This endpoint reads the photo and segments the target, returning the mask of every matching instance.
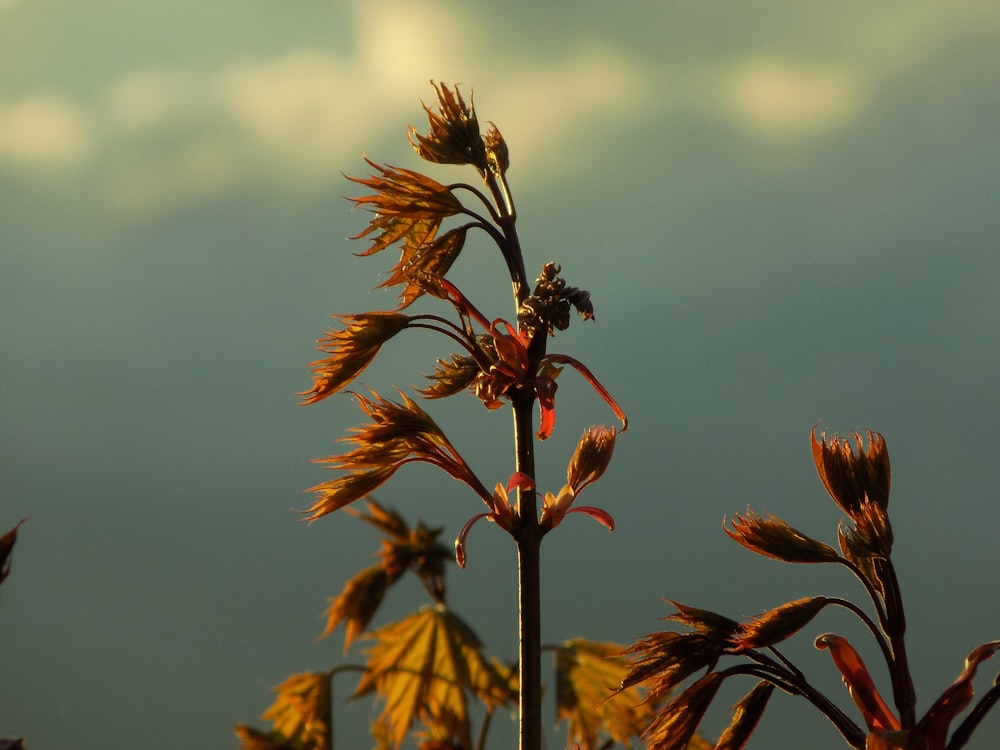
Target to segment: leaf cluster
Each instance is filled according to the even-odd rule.
[[[953,733],[949,727],[973,699],[973,681],[979,664],[1000,649],[1000,641],[983,644],[971,653],[962,674],[920,719],[916,718],[914,690],[905,648],[905,617],[899,585],[891,559],[892,532],[887,509],[891,475],[884,437],[869,430],[867,442],[856,432],[850,440],[810,435],[815,468],[826,490],[845,515],[837,530],[840,551],[795,529],[775,515],[762,516],[750,510],[731,519],[723,528],[734,541],[759,555],[792,564],[841,564],[865,586],[873,612],[838,597],[816,596],[795,600],[743,621],[676,603],[677,613],[666,618],[684,624],[689,630],[657,632],[640,639],[627,650],[633,662],[620,687],[645,686],[650,697],[661,698],[681,689],[657,711],[644,736],[650,750],[676,750],[693,735],[724,680],[737,676],[755,677],[756,684],[734,709],[732,723],[714,746],[719,750],[738,750],[748,742],[775,689],[805,699],[828,718],[850,747],[883,750],[955,750],[963,746],[986,712],[1000,697],[1000,685],[994,684]],[[777,650],[779,645],[800,631],[829,606],[842,607],[858,617],[878,646],[890,678],[891,702],[883,697],[863,660],[846,638],[829,632],[815,639],[815,648],[828,650],[864,723],[860,725],[811,684],[804,673]],[[722,658],[736,658],[736,665],[719,667]]]

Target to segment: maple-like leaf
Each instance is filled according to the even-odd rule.
[[[638,689],[632,687],[615,694],[615,690],[628,672],[630,664],[621,654],[623,647],[617,644],[593,642],[582,639],[574,639],[564,644],[556,650],[556,693],[557,719],[568,723],[568,743],[577,745],[583,750],[594,750],[602,745],[598,741],[602,735],[624,745],[641,735],[653,715],[653,707],[644,700]]]
[[[372,419],[368,424],[353,429],[353,435],[341,439],[357,446],[349,452],[318,460],[335,469],[345,469],[352,472],[313,487],[309,490],[318,496],[306,511],[305,521],[311,522],[372,493],[388,480],[402,464],[418,461],[431,463],[472,488],[483,498],[489,498],[490,494],[478,479],[432,418],[402,391],[402,403],[393,402],[372,391],[372,399],[355,393],[359,408]]]
[[[469,700],[480,700],[489,711],[514,701],[507,678],[481,652],[482,644],[468,625],[442,605],[424,608],[402,620],[385,626],[371,634],[376,643],[370,648],[366,672],[354,693],[358,696],[374,692],[385,702],[380,718],[391,725],[395,744],[399,746],[415,722],[434,727],[444,735],[457,738],[464,747],[472,747],[469,713]]]
[[[306,672],[289,676],[282,684],[273,689],[279,694],[274,702],[260,718],[272,722],[272,731],[266,734],[241,725],[237,727],[237,733],[248,750],[285,750],[290,747],[296,750],[321,750],[329,746],[331,728],[331,678],[329,673]]]
[[[340,594],[330,600],[330,605],[326,611],[327,619],[326,627],[320,637],[324,638],[332,633],[341,622],[346,621],[343,647],[345,653],[352,643],[364,630],[375,614],[389,586],[397,580],[403,571],[391,576],[380,563],[362,571],[348,580]]]
[[[354,315],[339,315],[333,316],[344,324],[344,328],[327,330],[324,337],[317,342],[319,350],[332,356],[311,362],[314,384],[310,390],[299,392],[304,405],[313,404],[343,389],[371,364],[385,342],[407,327],[410,317],[399,313],[378,311]]]
[[[382,540],[380,554],[381,562],[361,571],[346,582],[340,594],[331,600],[326,612],[327,623],[321,638],[328,636],[342,622],[346,622],[344,645],[345,652],[373,618],[389,588],[398,581],[407,570],[411,571],[419,578],[435,601],[444,601],[444,563],[452,558],[451,550],[436,541],[443,529],[432,529],[419,522],[414,529],[395,511],[382,506],[372,498],[368,498],[365,511],[347,507],[346,512],[372,525],[387,537]]]
[[[425,389],[415,389],[424,397],[430,399],[437,399],[447,397],[460,392],[470,387],[480,373],[480,368],[473,357],[465,355],[455,354],[448,360],[438,359],[433,373],[424,376],[432,383]]]
[[[377,287],[382,288],[404,285],[403,291],[399,292],[400,308],[405,308],[428,291],[424,280],[428,275],[444,277],[462,251],[470,224],[454,228],[437,237],[430,237],[422,232],[410,232],[404,239],[400,260],[393,268],[390,276]]]

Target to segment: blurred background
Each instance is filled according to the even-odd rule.
[[[1000,5],[985,0],[811,3],[627,2],[276,1],[0,0],[0,528],[26,518],[0,598],[0,736],[24,736],[32,748],[236,748],[232,724],[255,721],[286,674],[327,668],[341,660],[342,632],[318,642],[327,601],[378,547],[374,531],[343,514],[304,526],[294,511],[309,504],[304,489],[329,477],[309,460],[341,450],[334,441],[361,417],[348,395],[306,409],[295,405],[329,314],[390,308],[394,295],[373,291],[396,257],[354,258],[366,245],[349,241],[368,221],[343,198],[360,192],[343,177],[368,173],[361,156],[427,172],[443,182],[476,180],[472,171],[422,164],[406,143],[406,125],[425,126],[420,100],[433,101],[432,79],[473,88],[480,122],[495,121],[511,148],[511,178],[529,270],[555,260],[569,283],[591,291],[598,320],[574,325],[549,346],[585,361],[632,416],[610,470],[585,498],[616,516],[615,534],[576,516],[547,539],[543,554],[544,636],[551,643],[578,636],[624,643],[663,627],[669,599],[743,618],[801,596],[837,593],[862,601],[862,589],[841,571],[794,568],[757,558],[724,537],[722,518],[751,507],[832,543],[839,515],[815,475],[808,448],[811,427],[842,433],[870,428],[885,434],[893,464],[894,554],[908,608],[910,653],[922,712],[956,676],[972,647],[1000,636],[996,427],[1000,409],[1000,252]],[[471,534],[468,569],[449,573],[451,603],[503,659],[516,655],[514,549],[493,526]],[[489,485],[511,473],[510,417],[458,396],[428,407]],[[409,466],[377,496],[384,503],[453,533],[482,505],[460,485],[426,467]],[[543,489],[557,489],[576,439],[588,424],[615,422],[607,407],[570,371],[560,379],[556,434],[538,449]],[[802,701],[777,695],[751,748],[838,748],[839,736]],[[513,316],[500,258],[484,237],[469,241],[452,277],[489,315]],[[448,345],[416,332],[393,342],[361,382],[382,389],[419,384]],[[822,631],[859,635],[845,616],[823,615],[788,653],[852,712],[829,657],[810,645]],[[368,747],[368,705],[344,706],[353,683],[336,683],[338,745]],[[717,736],[746,683],[728,686],[703,729]],[[415,583],[392,593],[384,615],[397,618],[424,600]],[[993,712],[969,747],[1000,745],[1000,712]],[[512,725],[500,728],[494,747],[513,742]],[[977,689],[985,690],[997,668],[988,662]]]

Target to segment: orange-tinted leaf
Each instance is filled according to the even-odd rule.
[[[327,331],[324,337],[318,341],[318,349],[332,356],[311,363],[314,380],[314,387],[297,395],[304,396],[303,405],[315,403],[341,390],[358,376],[375,358],[383,344],[405,328],[410,320],[408,316],[399,313],[378,311],[355,315],[340,315],[335,316],[345,327],[341,329]]]
[[[442,398],[453,395],[470,387],[480,372],[479,366],[473,358],[469,356],[454,354],[449,361],[438,359],[435,370],[432,374],[424,376],[432,383],[425,389],[416,389],[425,398],[433,399]]]
[[[969,704],[973,696],[973,686],[972,681],[976,675],[979,664],[994,655],[1000,648],[1000,641],[993,641],[982,645],[973,650],[967,657],[963,671],[955,681],[935,702],[918,724],[916,731],[930,750],[944,749],[951,721]]]
[[[616,429],[603,426],[591,426],[581,436],[567,469],[567,482],[577,494],[586,486],[598,480],[608,467],[614,450],[616,435]]]
[[[368,164],[379,172],[380,176],[374,175],[368,178],[347,178],[354,182],[375,190],[374,194],[349,199],[357,206],[369,206],[375,213],[375,218],[390,216],[405,218],[413,221],[426,220],[439,223],[443,219],[462,212],[463,206],[450,188],[418,172],[389,165],[380,165],[366,158]],[[362,237],[374,230],[385,230],[385,224],[380,224],[361,233],[358,237]]]
[[[727,642],[739,631],[740,623],[732,619],[714,612],[685,605],[669,599],[667,601],[679,611],[675,614],[668,616],[663,619],[682,623],[695,630],[700,632],[713,641]]]
[[[370,650],[366,673],[356,689],[356,696],[375,692],[385,701],[381,717],[391,726],[395,745],[399,746],[415,722],[437,727],[448,736],[459,738],[465,747],[471,747],[468,705],[470,699],[480,699],[490,711],[513,700],[506,679],[481,653],[481,642],[462,620],[442,606],[425,608],[401,621],[382,627],[370,636],[376,641]]]
[[[725,677],[717,672],[709,672],[682,692],[679,696],[658,711],[653,721],[647,729],[644,736],[648,750],[684,750],[694,737],[698,727]]]
[[[759,683],[733,707],[733,718],[730,724],[720,737],[715,746],[715,750],[741,750],[745,746],[758,723],[774,690],[774,685],[763,681]]]
[[[489,498],[490,494],[478,479],[432,418],[412,399],[402,393],[402,403],[393,402],[372,391],[372,399],[355,393],[360,409],[372,419],[368,424],[353,429],[353,435],[342,439],[357,445],[352,451],[319,460],[335,469],[343,469],[353,472],[310,488],[318,496],[306,511],[306,520],[310,522],[335,511],[373,492],[391,477],[403,463],[418,461],[433,464],[457,479],[466,483],[483,498]]]
[[[552,354],[545,357],[545,362],[569,365],[578,371],[591,386],[602,398],[622,424],[621,432],[626,432],[628,428],[628,419],[625,413],[618,403],[587,367],[581,362],[570,356],[561,354]]]
[[[409,234],[404,244],[400,260],[392,271],[392,275],[378,286],[382,288],[400,285],[405,285],[399,296],[401,300],[400,308],[406,308],[427,291],[426,276],[444,277],[461,253],[469,226],[465,225],[453,229],[434,239]]]
[[[652,717],[653,710],[636,688],[632,687],[615,694],[614,689],[621,683],[629,669],[629,664],[621,655],[622,647],[616,644],[591,642],[582,639],[570,640],[556,651],[556,690],[557,720],[568,722],[568,741],[584,750],[594,750],[599,746],[598,737],[607,737],[622,745],[628,745],[631,740],[640,736]]]
[[[390,465],[369,470],[348,474],[312,487],[308,491],[316,493],[318,497],[305,511],[304,521],[312,522],[349,504],[373,492],[390,478],[398,467]]]
[[[869,731],[874,732],[894,731],[900,729],[900,724],[878,691],[862,659],[845,638],[834,634],[823,634],[816,639],[815,646],[820,649],[829,649],[834,662],[840,672],[851,696],[864,717]]]
[[[886,509],[889,501],[891,474],[889,458],[883,436],[868,429],[868,444],[866,449],[861,434],[853,433],[854,445],[847,439],[835,435],[828,439],[824,432],[816,439],[814,428],[810,436],[814,462],[821,480],[832,498],[844,512],[853,517],[860,503],[866,499]]]
[[[889,558],[893,543],[893,533],[887,511],[877,503],[867,500],[863,500],[857,504],[849,523],[845,518],[839,526],[838,531],[840,544],[845,556],[863,568],[867,565],[866,561],[871,558]]]
[[[348,581],[339,595],[330,600],[330,605],[326,612],[327,624],[320,638],[328,636],[342,621],[346,620],[344,643],[345,653],[358,635],[362,633],[377,611],[389,586],[399,575],[391,579],[385,568],[380,564],[363,570]]]
[[[627,649],[623,654],[636,656],[618,689],[625,689],[634,685],[645,685],[647,692],[647,700],[655,701],[665,697],[681,682],[702,669],[712,669],[728,648],[728,639],[720,638],[716,632],[706,633],[699,632],[683,633],[665,631],[645,636]]]
[[[418,133],[415,128],[410,127],[409,136],[412,147],[424,159],[433,163],[474,165],[483,175],[491,166],[486,144],[479,130],[479,125],[472,99],[467,105],[457,86],[452,90],[445,84],[433,83],[438,98],[438,112],[433,110],[425,104],[424,108],[428,116],[429,132],[425,135]],[[504,161],[494,137],[490,136],[494,163]]]
[[[810,622],[831,601],[825,597],[819,596],[799,599],[761,614],[749,621],[741,624],[739,631],[734,637],[734,652],[770,647],[788,638]]]
[[[790,563],[815,563],[838,562],[840,558],[836,551],[828,545],[808,537],[790,526],[777,516],[770,515],[765,518],[749,509],[745,515],[736,514],[729,522],[731,529],[724,522],[724,532],[740,545],[760,555]]]
[[[274,735],[283,739],[291,746],[301,750],[320,750],[328,746],[328,740],[331,729],[331,686],[329,674],[308,672],[291,676],[275,689],[279,696],[261,718],[272,722]]]
[[[369,497],[366,502],[367,510],[363,511],[348,507],[345,512],[375,527],[392,539],[400,541],[408,539],[410,532],[410,527],[398,512],[384,507],[373,498]]]

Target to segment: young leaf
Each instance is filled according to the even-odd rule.
[[[385,249],[392,244],[411,235],[411,240],[421,244],[433,239],[442,221],[463,211],[462,204],[449,187],[415,171],[377,164],[367,159],[367,163],[382,175],[368,178],[348,178],[352,181],[373,189],[376,194],[349,199],[357,206],[370,206],[375,214],[367,228],[352,238],[359,239],[373,233],[377,233],[368,250],[360,255],[370,255]]]
[[[276,741],[276,747],[290,746],[300,750],[322,750],[327,747],[331,729],[331,687],[329,674],[308,672],[290,676],[274,690],[279,694],[275,701],[260,718],[273,722],[273,730],[270,737]],[[260,735],[252,730],[250,734]]]
[[[848,516],[854,516],[861,502],[866,500],[879,504],[884,511],[888,505],[891,482],[891,474],[889,458],[883,436],[869,430],[867,449],[860,434],[853,433],[854,447],[848,439],[835,435],[828,439],[824,432],[817,441],[814,429],[810,436],[814,462],[820,478],[831,497]]]
[[[816,637],[815,646],[819,649],[829,649],[834,663],[840,672],[851,696],[864,718],[870,732],[896,731],[900,729],[900,723],[879,693],[869,672],[861,657],[844,637],[830,633]]]
[[[470,387],[480,373],[480,368],[474,358],[465,355],[453,354],[449,360],[438,359],[433,373],[424,376],[432,383],[426,388],[416,390],[424,397],[430,399],[444,398],[453,395]]]
[[[790,563],[823,563],[840,561],[840,557],[832,547],[809,537],[794,529],[777,516],[770,515],[765,518],[750,510],[744,515],[736,514],[729,522],[731,529],[724,523],[724,532],[739,544],[762,556]]]
[[[344,643],[345,653],[358,635],[362,633],[375,614],[389,586],[397,580],[403,571],[390,576],[383,565],[379,564],[363,570],[348,581],[339,595],[331,600],[326,612],[327,624],[320,637],[324,638],[332,633],[339,623],[346,620]]]
[[[643,736],[648,750],[685,750],[695,735],[699,725],[725,677],[717,672],[709,672],[688,687],[676,698],[658,712]]]
[[[640,736],[653,714],[653,707],[644,701],[637,688],[633,687],[615,694],[613,689],[621,683],[629,668],[629,664],[621,655],[622,647],[616,644],[591,642],[580,638],[566,642],[556,652],[556,691],[557,719],[568,723],[568,741],[584,750],[594,750],[601,746],[597,740],[601,735],[623,745]]]
[[[427,275],[444,277],[462,251],[469,225],[464,225],[453,229],[434,239],[408,234],[404,242],[400,260],[392,270],[392,275],[377,287],[384,288],[405,284],[403,291],[399,292],[400,309],[407,307],[427,291],[424,280]]]
[[[831,601],[826,597],[818,596],[798,599],[761,614],[750,620],[741,624],[739,631],[734,637],[734,654],[746,650],[770,647],[788,638],[810,622]]]
[[[385,702],[381,716],[392,728],[395,745],[399,746],[415,721],[434,727],[449,736],[458,738],[464,747],[472,747],[468,707],[470,699],[482,700],[488,711],[513,701],[507,679],[481,653],[482,645],[471,629],[456,615],[439,605],[422,609],[401,621],[383,627],[371,634],[376,643],[370,649],[366,672],[354,693],[359,696],[375,691]]]
[[[973,650],[966,659],[963,671],[960,675],[944,692],[931,707],[919,723],[915,731],[928,749],[944,748],[950,724],[954,719],[969,703],[973,696],[973,686],[972,681],[976,675],[980,663],[992,657],[1000,648],[1000,641],[993,641],[981,645]]]
[[[730,724],[721,736],[715,746],[715,750],[741,750],[746,744],[758,723],[774,690],[774,685],[768,682],[761,681],[733,707],[733,718]]]
[[[318,341],[318,349],[332,356],[311,362],[314,380],[313,388],[298,394],[304,397],[303,405],[315,403],[341,390],[358,376],[375,358],[383,344],[405,328],[410,320],[408,316],[399,313],[378,311],[355,315],[334,315],[345,327],[338,330],[328,330],[323,338]]]

